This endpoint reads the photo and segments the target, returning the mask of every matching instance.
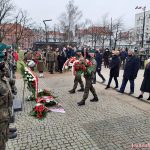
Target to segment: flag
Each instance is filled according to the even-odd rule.
[[[137,6],[136,7],[135,9],[143,9],[143,7],[139,6],[141,7]]]

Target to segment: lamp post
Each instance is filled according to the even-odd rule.
[[[45,26],[46,38],[46,44],[48,44],[48,40],[47,27],[46,22],[52,21],[52,19],[48,19],[50,20],[43,20],[43,22]]]
[[[142,33],[141,37],[142,39],[141,44],[141,48],[145,47],[144,46],[144,40],[145,30],[145,26],[146,12],[146,6],[144,7],[138,7],[138,6],[134,9],[142,9],[144,14],[143,13],[144,17],[143,15],[143,20]]]
[[[111,52],[112,50],[112,19],[111,17],[110,30],[110,39],[109,46]]]

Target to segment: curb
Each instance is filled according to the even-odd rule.
[[[121,93],[127,95],[130,97],[136,98],[135,99],[149,104],[150,104],[150,101],[143,99],[137,99],[138,98],[134,95],[130,95],[126,92],[123,92],[125,93]],[[99,81],[95,81],[98,83],[102,85],[107,86],[107,84],[106,83],[102,83]],[[117,93],[117,90],[116,90],[112,87],[110,85],[110,89],[112,89],[116,91]]]

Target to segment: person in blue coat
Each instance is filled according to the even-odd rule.
[[[123,79],[121,87],[119,91],[120,93],[124,93],[125,88],[128,81],[130,81],[130,93],[128,94],[133,94],[134,92],[134,80],[136,79],[138,71],[140,67],[140,62],[138,58],[134,55],[134,50],[128,50],[128,57],[127,57],[125,66],[124,71]]]
[[[119,56],[119,51],[112,51],[112,59],[110,63],[110,75],[108,84],[105,89],[111,88],[110,87],[110,85],[113,78],[114,78],[115,84],[116,84],[115,88],[118,88],[118,82],[117,77],[119,77],[119,74],[121,62]]]
[[[97,63],[97,66],[96,71],[103,81],[104,83],[106,81],[104,77],[101,73],[102,60],[103,58],[102,54],[101,54],[97,49],[95,59]]]

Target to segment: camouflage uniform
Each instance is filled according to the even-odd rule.
[[[84,91],[84,86],[81,75],[76,74],[75,76],[73,89],[70,91],[74,91],[72,92],[74,93],[78,85],[79,82],[81,89],[81,91]],[[78,57],[77,56],[78,60],[79,60],[83,58],[82,55],[80,58]]]
[[[9,123],[12,115],[12,95],[8,80],[7,79],[4,75],[4,72],[0,71],[0,150],[5,150],[5,145],[6,147],[5,143],[9,140],[8,139]]]
[[[90,90],[93,95],[95,99],[96,97],[97,99],[97,95],[95,90],[92,84],[94,84],[92,83],[96,81],[92,81],[95,79],[96,69],[96,61],[93,57],[93,59],[91,59],[91,61],[94,67],[94,72],[92,72],[91,76],[85,76],[85,82],[86,80],[84,95],[83,94],[83,98],[84,102],[88,97],[89,93]]]
[[[89,100],[93,102],[98,101],[98,99],[95,89],[92,84],[95,83],[96,68],[96,60],[93,58],[92,57],[90,61],[92,62],[94,68],[93,71],[90,76],[88,76],[84,75],[85,79],[86,84],[85,82],[85,88],[83,97],[81,101],[79,102],[78,103],[79,106],[84,105],[85,105],[85,102],[88,97],[89,93],[90,90],[94,97],[92,100]]]
[[[55,56],[55,52],[53,50],[49,50],[47,54],[47,55],[48,69],[50,73],[53,73],[54,68]]]

